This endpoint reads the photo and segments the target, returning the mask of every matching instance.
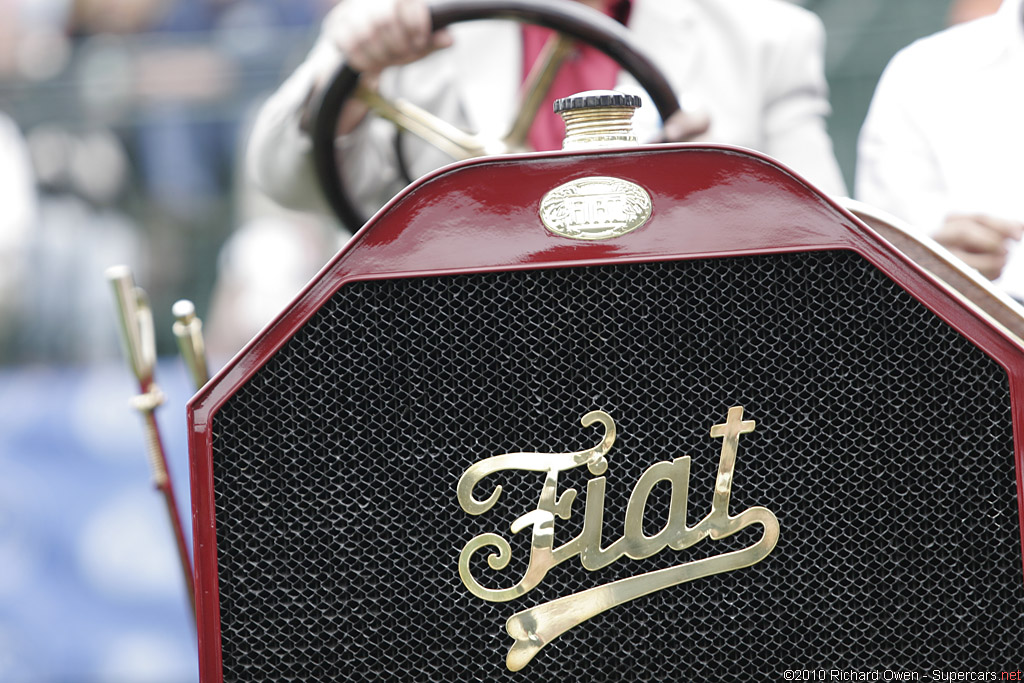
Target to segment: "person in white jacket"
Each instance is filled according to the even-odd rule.
[[[699,139],[749,147],[776,157],[825,191],[839,196],[846,192],[825,125],[830,109],[823,69],[824,30],[812,13],[780,0],[635,0],[626,7],[628,29],[684,100],[684,110],[664,123],[663,140]],[[523,30],[517,23],[505,21],[466,22],[432,35],[424,0],[342,0],[324,20],[320,39],[305,62],[264,105],[249,141],[248,167],[258,186],[277,201],[289,207],[325,211],[311,167],[307,104],[344,59],[385,96],[405,98],[466,129],[501,136],[509,126],[523,74]],[[364,104],[351,102],[340,119],[338,148],[352,195],[368,215],[404,186],[395,162],[392,125],[367,114]],[[414,178],[451,161],[441,152],[411,139],[407,144]],[[661,122],[650,104],[638,111],[637,126],[641,139],[655,137]],[[622,9],[622,1],[578,0],[610,14]],[[630,75],[619,73],[613,89],[637,93],[638,87]]]
[[[1024,226],[1024,173],[1021,161],[1024,151],[1024,0],[1005,0],[995,14],[960,24],[918,41],[900,51],[889,63],[879,82],[859,139],[856,191],[858,199],[888,211],[929,235],[1017,299],[1024,299],[1024,251],[1020,244]]]
[[[652,102],[638,109],[634,122],[640,139],[690,140],[696,138],[753,148],[781,160],[827,193],[843,196],[845,188],[825,125],[830,110],[824,71],[824,29],[815,14],[780,0],[577,0],[624,21],[635,40],[662,71],[682,101],[683,111],[663,125]],[[410,101],[465,130],[502,138],[511,124],[530,49],[531,29],[509,21],[464,22],[432,35],[424,0],[342,0],[323,21],[320,38],[307,59],[260,109],[247,149],[247,171],[258,189],[284,207],[329,215],[312,167],[309,104],[344,59],[385,96]],[[210,315],[211,329],[231,330],[219,346],[234,349],[277,312],[278,301],[295,293],[337,247],[337,241],[311,240],[303,222],[291,218],[270,231],[265,220],[238,230],[222,254],[216,310]],[[394,152],[395,127],[368,113],[360,102],[351,102],[339,121],[336,147],[350,194],[365,215],[370,215],[405,186]],[[451,161],[448,156],[409,134],[402,141],[412,177],[418,177]],[[580,90],[608,88],[641,94],[633,77],[614,70],[607,84],[585,81],[572,91],[549,93],[548,100]],[[300,265],[286,259],[293,253],[323,254]],[[541,108],[537,120],[548,117],[549,127],[562,125],[549,108]],[[269,281],[277,282],[277,296],[267,296]],[[580,64],[567,64],[557,79]]]

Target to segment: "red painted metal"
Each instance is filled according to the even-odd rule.
[[[1024,405],[1024,347],[968,306],[866,226],[795,174],[756,152],[723,146],[665,145],[620,151],[557,152],[475,160],[446,167],[411,186],[375,216],[313,280],[293,303],[243,350],[189,403],[193,515],[202,682],[222,682],[211,450],[211,420],[219,409],[342,285],[360,280],[507,270],[735,256],[844,248],[859,253],[1007,370],[1012,397],[1019,502],[1024,485],[1022,476]],[[649,223],[636,231],[608,241],[584,242],[555,236],[542,227],[538,205],[546,192],[572,179],[599,174],[625,179],[644,187],[652,196],[653,212]]]

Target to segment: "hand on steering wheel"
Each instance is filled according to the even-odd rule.
[[[358,121],[361,106],[352,106],[351,98],[358,98],[366,108],[460,160],[480,155],[527,151],[526,138],[544,94],[576,39],[595,46],[635,77],[648,94],[666,123],[665,134],[679,140],[702,132],[708,126],[705,118],[683,116],[671,86],[655,65],[633,45],[627,29],[607,16],[570,0],[437,0],[429,4],[430,30],[425,35],[423,17],[417,13],[418,2],[367,0],[394,9],[391,15],[370,11],[358,29],[345,35],[355,35],[348,46],[338,45],[342,52],[350,56],[321,91],[313,125],[313,155],[317,174],[326,199],[343,223],[353,230],[363,224],[366,217],[355,207],[345,187],[334,143],[342,113]],[[390,64],[404,63],[451,42],[444,32],[436,33],[454,22],[502,18],[543,25],[560,33],[545,49],[524,84],[513,125],[507,134],[497,141],[469,133],[402,100],[391,101],[378,94],[375,89],[360,85],[359,64],[370,72]]]

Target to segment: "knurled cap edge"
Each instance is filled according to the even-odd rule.
[[[633,95],[617,93],[613,94],[585,94],[575,95],[559,99],[553,103],[553,111],[557,113],[574,110],[598,107],[628,107],[639,108],[641,104],[641,97]]]

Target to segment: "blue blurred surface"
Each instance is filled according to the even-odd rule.
[[[195,638],[172,535],[161,495],[154,489],[145,455],[141,420],[127,402],[137,389],[125,365],[113,363],[85,368],[35,367],[0,369],[0,681],[15,683],[188,683],[198,680]],[[156,377],[168,400],[157,414],[190,547],[191,537],[185,406],[193,391],[179,362],[161,361]]]

